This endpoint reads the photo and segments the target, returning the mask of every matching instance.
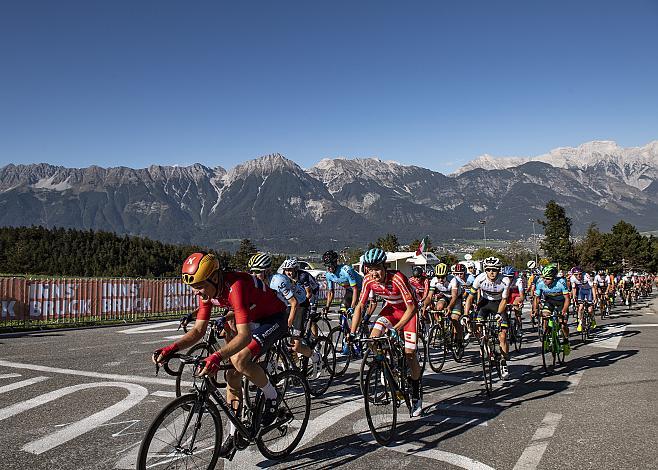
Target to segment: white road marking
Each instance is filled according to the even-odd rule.
[[[13,373],[9,373],[5,374],[0,374],[0,379],[11,378],[17,378],[22,376],[21,374]]]
[[[462,468],[472,470],[494,470],[493,468],[483,463],[468,457],[450,452],[434,449],[425,449],[425,444],[421,445],[409,443],[404,443],[389,447],[386,449],[392,451],[408,456],[417,456],[431,459],[447,463]],[[365,417],[355,423],[353,429],[356,434],[363,440],[379,447],[369,430]]]
[[[541,459],[549,444],[549,440],[553,435],[563,415],[550,412],[545,415],[539,428],[535,431],[530,444],[526,447],[513,469],[514,470],[534,470],[539,464]]]
[[[544,418],[539,428],[537,429],[532,438],[533,441],[548,439],[552,437],[563,415],[559,414],[550,412],[549,411]]]
[[[174,398],[176,397],[176,393],[175,392],[167,391],[156,391],[152,393],[149,395],[154,396],[170,398]]]
[[[183,334],[178,334],[180,335],[169,336],[165,336],[164,339],[171,340],[175,340],[179,339],[183,337]]]
[[[38,383],[48,379],[50,377],[41,376],[36,377],[17,382],[0,387],[0,394],[8,392]]]
[[[122,382],[96,382],[76,385],[59,389],[7,407],[0,409],[0,420],[6,419],[59,398],[81,390],[103,387],[118,387],[128,390],[129,395],[117,403],[67,426],[44,437],[31,442],[23,446],[21,450],[38,455],[67,442],[83,434],[96,428],[131,408],[145,398],[148,394],[147,389],[139,385]]]
[[[512,470],[534,470],[538,465],[540,460],[548,446],[549,442],[541,442],[539,443],[530,445],[525,448],[521,456]]]
[[[575,389],[579,383],[582,378],[584,371],[579,371],[577,372],[573,372],[569,373],[567,380],[569,384],[567,390],[563,393],[568,394],[573,394]]]
[[[594,336],[592,342],[587,344],[588,346],[600,348],[611,349],[617,349],[620,342],[627,327],[627,324],[622,326],[607,326],[601,337]]]
[[[23,369],[42,372],[57,373],[68,375],[79,376],[117,381],[124,381],[128,382],[152,384],[175,386],[175,379],[168,379],[153,377],[146,377],[131,375],[108,374],[88,371],[83,371],[43,366],[31,364],[16,363],[0,360],[0,366],[12,368]],[[194,385],[190,382],[182,382],[182,385],[189,386]]]
[[[658,325],[658,324],[654,323],[655,324],[650,324],[646,323],[648,324],[632,324],[627,326],[628,328],[639,327],[657,327]]]
[[[172,322],[167,322],[136,327],[124,330],[121,330],[117,333],[131,334],[135,334],[156,333],[172,331],[178,331],[178,328],[167,328],[173,325],[177,325],[181,322],[177,321],[170,321]]]

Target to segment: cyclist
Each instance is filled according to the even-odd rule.
[[[509,374],[507,363],[509,349],[508,351],[507,337],[508,319],[506,309],[506,300],[508,296],[509,283],[509,279],[500,274],[502,264],[499,258],[493,257],[488,257],[483,262],[484,272],[477,276],[472,286],[466,301],[465,312],[469,310],[476,296],[478,297],[476,322],[478,325],[478,331],[481,335],[482,329],[482,324],[487,318],[490,313],[500,318],[500,325],[499,342],[502,354],[500,365],[501,373],[501,378],[506,378]]]
[[[386,269],[386,254],[381,248],[374,248],[369,250],[364,254],[363,263],[367,273],[364,279],[363,289],[356,307],[351,325],[350,339],[353,340],[359,325],[363,308],[372,291],[387,302],[380,313],[371,333],[371,338],[382,336],[385,329],[392,330],[397,334],[404,330],[404,349],[411,372],[412,400],[412,416],[421,416],[422,410],[421,387],[421,371],[416,352],[417,305],[407,278],[402,272]]]
[[[596,296],[600,305],[600,309],[602,313],[604,309],[607,301],[607,294],[609,283],[608,277],[604,275],[604,271],[601,269],[599,269],[593,281],[594,286],[596,290]]]
[[[152,359],[155,363],[163,363],[174,352],[193,345],[203,337],[208,326],[212,307],[211,299],[218,299],[222,305],[228,305],[234,312],[237,334],[219,350],[206,358],[200,375],[214,374],[224,359],[229,359],[236,369],[226,372],[227,388],[227,401],[237,406],[241,400],[241,380],[242,374],[246,375],[252,383],[261,389],[266,400],[262,424],[267,425],[274,421],[277,409],[278,393],[263,370],[254,360],[269,349],[274,342],[286,334],[285,304],[280,300],[275,292],[258,279],[246,273],[222,270],[216,257],[205,252],[191,253],[185,261],[182,268],[182,281],[191,287],[199,301],[199,309],[194,327],[172,344],[155,350]],[[228,436],[221,449],[221,455],[226,455],[233,450],[235,429],[232,425]]]
[[[522,310],[525,297],[525,288],[522,277],[517,275],[518,274],[513,266],[507,265],[502,270],[502,276],[509,278],[509,287],[507,304],[512,306],[514,312],[518,323],[522,325]],[[520,333],[522,336],[522,327]]]
[[[476,268],[476,266],[474,262],[469,260],[465,263],[467,271],[466,278],[466,286],[470,288],[472,285],[477,275]]]
[[[583,274],[581,267],[574,267],[572,276],[571,277],[571,288],[572,296],[576,301],[578,305],[578,322],[577,331],[581,333],[583,324],[583,316],[585,308],[591,320],[591,328],[594,329],[596,324],[593,312],[593,306],[596,302],[596,293],[594,292],[592,280],[588,274]]]
[[[448,268],[445,263],[439,263],[434,270],[434,276],[431,280],[429,290],[429,294],[425,299],[423,306],[423,312],[425,312],[431,307],[433,302],[434,302],[435,311],[441,312],[446,308],[450,300],[452,293],[450,284],[452,277],[447,276]],[[435,317],[436,321],[440,321],[438,317]]]
[[[544,330],[546,329],[547,320],[555,309],[561,309],[559,316],[560,321],[564,338],[563,348],[565,356],[570,353],[568,318],[568,310],[570,303],[570,293],[568,289],[564,278],[557,279],[558,268],[553,264],[549,264],[542,269],[542,278],[536,283],[535,292],[535,310],[539,310],[539,300],[543,298],[544,302],[541,312],[542,313]]]
[[[319,371],[320,365],[320,354],[304,344],[301,340],[303,326],[308,318],[309,302],[306,296],[306,292],[299,284],[293,284],[291,280],[287,275],[277,273],[271,274],[272,259],[270,255],[265,253],[257,253],[251,257],[248,263],[248,269],[255,277],[265,283],[276,292],[278,296],[287,306],[288,317],[287,322],[292,337],[293,351],[311,359],[314,378]],[[294,264],[286,260],[283,264],[284,270]]]
[[[319,284],[315,278],[307,271],[299,269],[299,263],[297,259],[293,258],[285,260],[282,266],[283,272],[297,285],[301,286],[305,290],[307,299],[310,307],[311,315],[315,316],[317,309],[317,299],[319,292]]]
[[[414,266],[412,269],[412,276],[408,280],[414,291],[418,300],[420,306],[422,305],[426,297],[429,295],[430,291],[429,287],[430,281],[426,276],[424,271],[421,266]]]
[[[325,278],[327,283],[328,290],[325,311],[328,311],[334,296],[334,283],[345,288],[345,293],[340,307],[347,309],[348,315],[352,314],[359,298],[359,294],[362,284],[362,278],[349,264],[339,265],[338,262],[339,255],[333,250],[329,250],[323,254],[322,261],[326,268]]]
[[[461,319],[464,313],[464,300],[466,267],[460,263],[451,266],[452,278],[449,285],[451,293],[450,301],[446,309],[450,312],[451,318],[451,323],[454,329],[457,334],[457,338],[462,338],[466,342],[470,337],[470,331],[466,331],[465,335],[461,323]]]

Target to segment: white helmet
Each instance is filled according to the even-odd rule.
[[[283,263],[281,267],[281,268],[285,270],[290,269],[298,269],[299,265],[299,264],[296,258],[291,258],[293,259],[286,259]]]
[[[488,268],[494,268],[500,270],[502,266],[502,263],[499,258],[495,257],[487,257],[483,262],[483,266],[485,269]]]
[[[468,269],[470,269],[475,268],[475,264],[474,262],[469,260],[464,263]]]
[[[536,266],[536,262],[533,260],[531,260],[527,262],[527,268],[532,269],[534,269]]]

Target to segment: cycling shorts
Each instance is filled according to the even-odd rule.
[[[521,294],[519,292],[515,292],[510,294],[507,304],[514,304],[516,300],[517,299],[521,298]]]
[[[492,300],[482,299],[477,307],[476,323],[481,323],[485,322],[490,314],[494,315],[494,316],[498,314],[498,309],[500,305],[500,300]],[[502,311],[504,312],[500,313],[501,321],[500,325],[501,329],[506,329],[508,326],[508,318],[507,311]]]
[[[387,329],[393,329],[393,327],[404,315],[405,311],[396,309],[387,304],[381,311],[379,316],[375,323],[373,330],[381,331]],[[416,315],[410,319],[403,328],[404,334],[404,343],[405,349],[414,350],[416,349],[417,332],[417,315]]]
[[[590,289],[580,289],[577,295],[577,299],[578,303],[593,303],[593,291]]]
[[[252,332],[252,339],[247,348],[251,351],[253,360],[265,352],[279,339],[286,336],[288,332],[287,323],[287,316],[282,312],[262,319],[257,322],[252,322],[249,324]]]
[[[564,300],[558,300],[546,299],[542,307],[542,316],[546,317],[550,316],[553,312],[553,311],[557,309],[557,313],[561,323],[566,325],[568,321],[568,311],[562,314],[562,309],[564,304]]]

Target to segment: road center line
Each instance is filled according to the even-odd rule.
[[[550,412],[546,414],[539,427],[535,432],[530,443],[525,449],[513,469],[514,470],[534,470],[539,464],[541,459],[549,444],[549,440],[553,435],[563,415]],[[543,440],[542,442],[533,442]]]

